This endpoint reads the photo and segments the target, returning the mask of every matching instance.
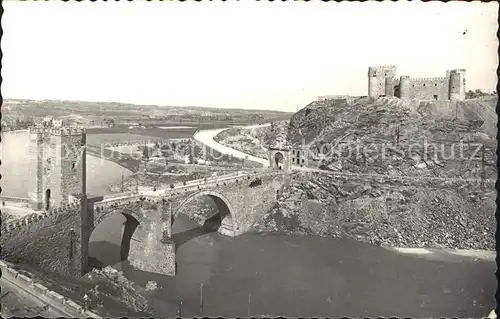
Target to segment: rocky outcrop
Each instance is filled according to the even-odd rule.
[[[387,178],[345,178],[318,173],[306,174],[302,173],[295,176],[290,189],[286,191],[275,209],[255,225],[256,230],[291,233],[308,234],[332,237],[348,237],[384,246],[449,248],[466,249],[484,249],[493,250],[495,246],[495,193],[492,182],[488,185],[482,185],[478,182],[449,183],[445,181],[411,180],[399,180]]]
[[[299,233],[326,236],[346,236],[376,244],[389,246],[494,249],[496,194],[493,184],[497,177],[496,160],[496,115],[494,111],[497,99],[493,98],[461,101],[455,104],[448,101],[405,101],[395,98],[372,99],[363,97],[347,101],[315,101],[298,112],[290,119],[288,139],[293,143],[307,146],[311,152],[310,163],[329,173],[299,174],[274,210],[255,225],[256,230]]]

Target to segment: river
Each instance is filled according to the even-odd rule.
[[[142,286],[151,281],[158,282],[158,289],[149,297],[151,306],[162,316],[175,316],[180,299],[183,317],[200,316],[200,284],[203,283],[204,306],[201,315],[206,316],[244,317],[248,315],[279,315],[293,317],[328,316],[375,317],[379,316],[444,317],[472,317],[485,316],[494,307],[495,275],[495,262],[475,261],[470,258],[458,257],[436,260],[401,255],[383,248],[349,239],[337,239],[309,236],[246,234],[232,239],[214,232],[202,232],[195,222],[184,216],[179,216],[173,224],[173,236],[178,245],[177,257],[178,271],[175,277],[163,276],[133,269],[125,262],[119,263],[119,249],[121,234],[121,225],[126,218],[114,215],[98,226],[91,237],[90,255],[123,271],[128,278]]]
[[[1,162],[0,171],[2,177],[0,184],[2,188],[2,195],[7,196],[20,197],[27,198],[28,187],[31,176],[29,170],[28,135],[27,131],[13,131],[11,132],[3,132],[0,153]],[[132,175],[131,171],[115,163],[101,159],[91,155],[87,155],[87,190],[90,194],[103,195],[109,193],[107,189],[109,184],[121,180],[121,176],[126,177]]]
[[[115,215],[103,221],[91,236],[90,255],[123,271],[128,278],[142,286],[151,281],[158,282],[158,289],[149,296],[151,306],[162,316],[176,316],[178,301],[182,301],[182,317],[199,316],[200,284],[203,284],[204,307],[201,316],[245,317],[258,315],[307,316],[328,316],[375,317],[379,316],[424,317],[484,317],[494,308],[495,275],[495,263],[458,256],[437,260],[401,255],[380,247],[348,239],[338,239],[309,236],[245,234],[235,238],[229,238],[214,232],[201,231],[196,223],[184,216],[179,216],[173,224],[173,236],[177,244],[178,273],[175,277],[163,276],[133,269],[125,262],[119,263],[119,249],[123,216]],[[20,132],[2,136],[2,191],[3,195],[24,197],[29,174],[25,169],[27,162],[27,141]],[[129,171],[120,166],[89,156],[88,188],[90,192],[99,193],[110,183]]]

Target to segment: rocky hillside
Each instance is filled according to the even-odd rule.
[[[325,169],[344,172],[453,177],[480,177],[485,175],[489,178],[496,178],[496,129],[497,117],[495,111],[497,97],[489,97],[462,101],[455,104],[448,101],[405,101],[395,98],[381,98],[374,100],[367,98],[355,99],[352,103],[323,101],[311,103],[292,117],[289,125],[288,138],[292,143],[306,146],[311,151],[311,157],[317,159],[316,165]]]
[[[347,236],[379,245],[409,247],[432,247],[494,249],[496,224],[494,214],[496,208],[494,182],[497,176],[496,161],[496,97],[466,100],[455,104],[448,101],[403,101],[396,98],[357,98],[350,103],[329,101],[313,102],[297,113],[290,120],[287,137],[290,142],[306,146],[317,160],[309,163],[326,171],[322,173],[301,173],[296,176],[289,191],[285,193],[278,206],[256,225],[256,229],[263,231],[279,231],[327,236]],[[341,176],[352,172],[357,176]]]
[[[492,183],[486,186],[476,183],[423,180],[408,180],[402,181],[389,178],[349,177],[332,176],[324,173],[296,173],[290,189],[286,191],[280,200],[279,205],[255,225],[256,230],[264,232],[278,232],[315,235],[330,237],[348,237],[382,246],[475,249],[495,250],[495,232],[496,228],[495,209],[496,192]]]

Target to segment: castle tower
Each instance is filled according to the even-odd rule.
[[[52,129],[50,138],[53,156],[56,164],[54,171],[51,177],[53,205],[58,206],[68,203],[70,195],[82,195],[84,181],[82,177],[85,170],[83,156],[84,153],[82,148],[85,144],[86,140],[86,134],[83,129],[77,128],[64,127],[62,128],[56,128]]]
[[[400,77],[399,92],[399,97],[406,100],[410,99],[410,86],[411,88],[410,77],[408,76],[402,76]]]
[[[465,83],[466,69],[454,69],[449,72],[449,100],[454,101],[461,101],[465,99],[466,86]]]
[[[393,97],[394,95],[394,79],[392,78],[387,77],[386,79],[385,77],[385,95],[388,97]]]
[[[394,78],[396,74],[396,67],[391,65],[386,66],[373,66],[368,68],[368,96],[375,98],[381,95],[385,95],[386,91],[385,89],[386,85],[386,78]]]
[[[80,195],[84,192],[86,167],[83,158],[85,153],[82,147],[86,142],[86,134],[84,130],[77,128],[61,127],[63,128],[30,128],[30,139],[29,143],[30,161],[30,168],[32,179],[29,187],[28,194],[32,208],[36,210],[46,210],[52,207],[57,207],[69,203],[71,195]]]
[[[28,187],[28,196],[31,207],[35,210],[41,210],[44,200],[42,192],[47,182],[46,176],[51,167],[46,164],[48,158],[50,158],[49,154],[46,154],[47,148],[46,149],[47,142],[45,138],[44,129],[41,127],[31,127],[29,130],[29,162],[30,164],[29,169],[31,178]],[[48,167],[44,170],[45,165],[50,167]]]

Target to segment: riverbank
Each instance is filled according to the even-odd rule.
[[[156,290],[148,292],[148,305],[156,310],[158,317],[175,317],[180,304],[183,317],[254,317],[266,314],[270,317],[335,316],[366,317],[394,316],[422,318],[449,317],[482,317],[494,307],[494,262],[479,260],[465,256],[444,256],[440,259],[417,258],[388,250],[378,246],[346,238],[324,238],[317,236],[303,236],[247,233],[235,238],[229,238],[212,231],[207,232],[199,228],[199,223],[181,215],[175,220],[171,234],[176,238],[178,271],[175,277],[164,276],[132,269],[121,264],[112,267],[122,268],[126,277],[144,287],[150,282],[155,282]],[[119,259],[120,239],[118,235],[111,243],[93,243],[94,251],[99,253],[98,258]],[[204,306],[200,312],[200,284],[203,283]],[[110,233],[111,229],[99,229],[103,234]],[[374,294],[373,291],[384,291],[384,294]],[[361,308],[358,300],[364,300]],[[116,224],[109,222],[109,228]]]
[[[449,185],[445,182],[437,183],[424,180],[418,181],[397,181],[386,179],[334,177],[319,173],[297,173],[290,189],[285,191],[276,208],[254,225],[258,232],[317,235],[323,237],[350,238],[385,247],[402,247],[421,248],[474,249],[495,250],[495,205],[496,193],[492,185],[482,186],[478,183],[463,183],[457,186]]]
[[[91,145],[87,145],[86,152],[87,150],[87,154],[91,155],[100,159],[104,159],[119,165],[134,173],[138,171],[140,163],[140,160],[129,155],[129,154],[117,152],[112,150]]]

